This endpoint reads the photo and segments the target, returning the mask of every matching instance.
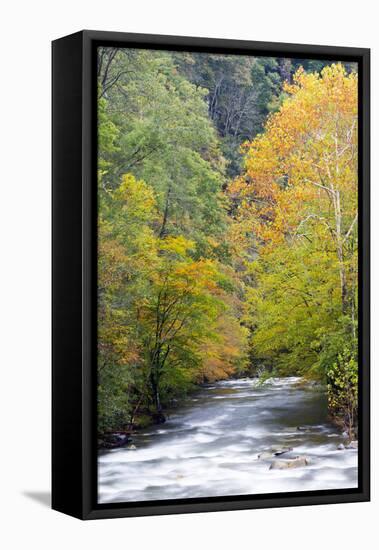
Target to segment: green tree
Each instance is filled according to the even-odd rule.
[[[275,368],[279,374],[299,374],[328,381],[330,412],[337,417],[357,419],[350,411],[352,401],[350,384],[357,384],[352,372],[356,361],[351,351],[356,346],[357,276],[357,176],[357,75],[353,72],[348,74],[340,63],[323,69],[320,75],[299,70],[291,83],[287,83],[284,90],[288,95],[278,111],[269,116],[264,131],[246,146],[245,173],[232,184],[229,190],[234,203],[233,212],[245,246],[246,276],[250,278],[246,321],[251,329],[252,356]],[[350,419],[347,428],[351,431]]]
[[[208,116],[205,90],[191,83],[178,73],[169,53],[139,50],[128,50],[128,56],[122,50],[113,57],[108,73],[112,85],[107,86],[104,107],[100,106],[100,114],[104,110],[107,121],[103,128],[117,127],[117,136],[112,135],[113,149],[101,149],[101,164],[106,163],[109,169],[102,179],[103,188],[110,189],[117,187],[123,173],[129,173],[149,183],[156,193],[158,213],[155,230],[158,236],[182,234],[197,242],[203,254],[212,248],[209,244],[208,237],[218,235],[221,240],[226,221],[226,213],[222,191],[225,180],[224,173],[225,162],[220,151],[216,133]],[[103,62],[99,78],[102,83],[107,65]]]

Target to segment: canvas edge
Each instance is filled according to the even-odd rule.
[[[53,508],[82,519],[93,519],[170,514],[235,510],[366,501],[370,500],[370,435],[369,324],[370,275],[369,268],[369,242],[370,228],[369,224],[370,136],[370,88],[369,83],[370,49],[357,48],[256,42],[222,39],[215,39],[91,31],[85,30],[53,42],[53,46],[59,42],[63,48],[66,40],[79,40],[81,44],[82,75],[81,118],[72,121],[73,127],[81,126],[81,158],[75,167],[76,178],[80,183],[82,195],[81,208],[82,226],[80,235],[73,235],[82,244],[81,281],[81,317],[82,355],[81,364],[72,375],[74,388],[81,387],[80,412],[77,419],[80,426],[81,440],[80,450],[76,448],[76,462],[75,471],[80,468],[80,488],[72,490],[72,502],[61,505],[57,504],[57,487],[53,485]],[[361,159],[362,164],[360,198],[362,228],[360,246],[361,251],[362,303],[363,315],[361,320],[363,329],[362,350],[362,369],[364,381],[361,388],[362,416],[362,443],[360,451],[360,467],[363,471],[361,492],[353,491],[342,494],[331,491],[327,494],[309,495],[258,495],[250,500],[244,497],[227,500],[211,498],[194,503],[149,503],[106,507],[96,504],[96,480],[94,423],[96,378],[93,359],[95,334],[94,320],[96,316],[93,306],[96,289],[94,285],[94,270],[96,273],[96,239],[94,235],[96,207],[95,191],[96,185],[96,161],[94,153],[96,140],[96,105],[94,100],[93,49],[98,42],[121,42],[130,47],[140,44],[147,47],[192,49],[196,48],[234,53],[262,51],[269,55],[280,50],[284,55],[305,54],[315,56],[343,56],[360,58],[362,68]],[[53,422],[53,431],[68,422],[65,413],[60,405],[61,420]],[[53,462],[53,479],[67,478],[57,467],[56,456]],[[56,410],[57,391],[53,390],[53,406]],[[60,282],[66,291],[71,290],[65,280]],[[53,137],[54,133],[54,94],[53,90]],[[57,317],[57,311],[53,308],[53,319]],[[69,264],[70,269],[77,270],[77,266]],[[55,179],[53,169],[53,189]]]

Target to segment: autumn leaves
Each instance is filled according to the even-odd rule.
[[[344,418],[351,407],[356,410],[357,359],[357,255],[358,237],[357,228],[358,188],[357,99],[358,89],[356,73],[347,74],[340,63],[323,69],[321,74],[308,74],[301,70],[296,73],[293,84],[284,86],[288,96],[278,112],[269,117],[264,132],[246,146],[245,172],[228,188],[237,206],[234,214],[235,222],[246,237],[242,242],[246,252],[254,241],[259,260],[247,260],[246,269],[254,282],[247,291],[247,317],[254,326],[251,337],[253,355],[270,368],[289,374],[297,373],[327,380],[349,365],[353,382],[338,390],[350,393],[349,406],[336,405],[335,385],[329,381],[329,399],[332,412]]]
[[[313,377],[328,383],[330,411],[352,430],[356,421],[357,347],[357,74],[338,64],[324,67],[321,73],[297,71],[292,80],[284,85],[281,107],[269,115],[262,132],[243,145],[244,169],[236,179],[227,182],[224,158],[220,150],[215,130],[205,105],[207,93],[179,74],[169,53],[131,50],[127,55],[120,51],[112,60],[110,75],[122,74],[116,85],[109,86],[99,101],[99,250],[98,313],[99,431],[113,430],[163,411],[198,382],[225,378],[242,371]]]

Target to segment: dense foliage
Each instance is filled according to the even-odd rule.
[[[328,387],[330,412],[353,434],[357,416],[357,76],[353,66],[314,61],[100,48],[98,59],[99,210],[98,353],[98,378],[99,432],[129,429],[130,425],[164,420],[164,411],[198,383],[230,377],[242,373],[274,372],[279,375],[297,374],[321,380]]]
[[[343,416],[347,427],[351,432],[356,416],[356,389],[342,399],[336,396],[341,391],[350,393],[351,380],[357,381],[357,205],[357,76],[354,72],[348,76],[341,65],[323,68],[321,75],[298,70],[292,83],[284,86],[288,96],[277,113],[269,117],[264,132],[246,145],[245,172],[228,189],[235,203],[234,217],[244,237],[249,232],[243,244],[251,249],[252,243],[259,260],[254,262],[246,251],[245,268],[253,283],[248,287],[246,320],[251,330],[252,356],[268,368],[283,374],[298,374],[318,378],[328,383],[331,412]],[[349,382],[343,383],[345,368],[349,370]],[[347,407],[340,405],[345,398],[350,402]],[[346,413],[351,406],[354,414]]]

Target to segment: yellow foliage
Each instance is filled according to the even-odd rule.
[[[357,208],[357,119],[358,97],[357,75],[353,73],[347,75],[341,63],[323,68],[321,75],[305,73],[301,68],[295,75],[293,84],[286,84],[285,90],[289,95],[278,112],[269,117],[264,132],[249,144],[245,144],[245,173],[230,185],[229,194],[240,201],[237,219],[249,220],[251,228],[258,240],[266,244],[279,242],[296,233],[298,225],[307,216],[317,211],[328,217],[331,195],[338,192],[343,213],[347,223],[353,221]]]

